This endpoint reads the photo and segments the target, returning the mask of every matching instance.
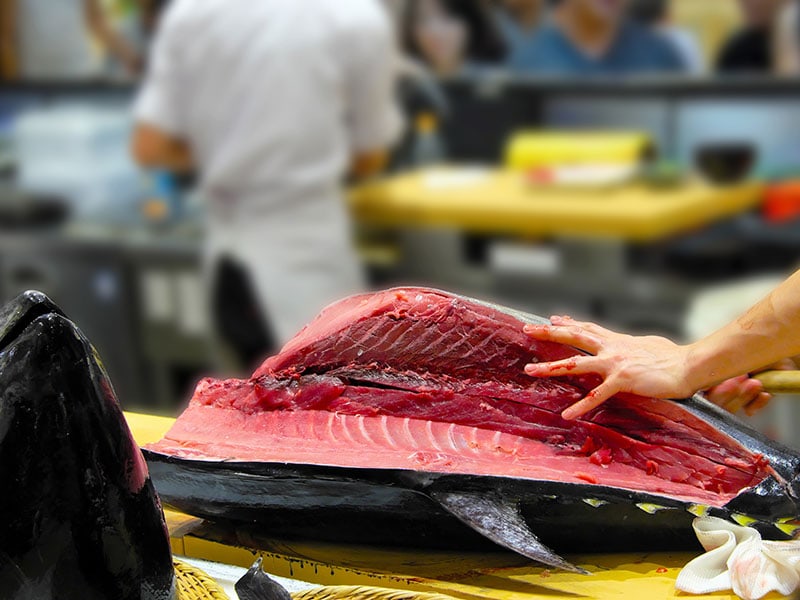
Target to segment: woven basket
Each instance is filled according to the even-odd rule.
[[[177,560],[173,560],[176,578],[177,600],[230,600],[221,587],[202,571],[186,563]]]
[[[454,600],[450,596],[428,593],[421,593],[404,590],[399,590],[369,587],[345,586],[329,586],[316,588],[307,591],[292,593],[293,600],[418,600]]]
[[[324,586],[305,591],[292,594],[293,600],[454,600],[449,596],[438,594],[420,593],[402,590],[355,586]],[[230,600],[220,586],[201,570],[178,560],[173,560],[176,576],[177,600]]]

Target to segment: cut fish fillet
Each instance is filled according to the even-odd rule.
[[[164,439],[150,449],[182,457],[463,473],[594,484],[657,493],[686,501],[721,506],[743,490],[758,484],[773,472],[765,460],[672,401],[618,396],[578,421],[563,421],[559,413],[597,384],[596,376],[535,380],[523,373],[526,362],[555,360],[576,355],[577,350],[557,344],[532,341],[523,331],[524,323],[536,318],[434,290],[410,288],[352,297],[331,306],[287,344],[279,354],[266,360],[250,380],[202,380],[189,406]]]

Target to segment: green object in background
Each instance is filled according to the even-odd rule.
[[[642,178],[644,182],[654,187],[658,187],[669,188],[681,185],[684,181],[684,172],[678,163],[672,161],[662,160],[657,161],[645,166],[642,171]]]

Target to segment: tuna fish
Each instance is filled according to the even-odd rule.
[[[129,431],[110,384],[94,350],[76,327],[43,295],[30,291],[0,310],[0,481],[4,482],[0,494],[0,597],[6,600],[171,600],[174,596],[174,575],[168,536],[161,508],[142,456]]]
[[[561,557],[561,552],[673,549],[692,545],[691,519],[708,513],[756,527],[768,538],[783,539],[797,532],[800,454],[771,441],[699,397],[678,401],[618,396],[576,422],[563,420],[559,413],[597,384],[597,378],[580,376],[533,380],[522,369],[531,360],[550,361],[576,355],[577,349],[533,340],[523,333],[523,324],[546,322],[538,317],[428,288],[406,288],[352,297],[331,305],[246,380],[201,380],[190,403],[164,438],[145,451],[158,490],[165,502],[191,514],[220,521],[258,523],[275,533],[361,541],[460,546],[484,538],[549,566],[581,571]]]

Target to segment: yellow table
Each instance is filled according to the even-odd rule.
[[[447,227],[477,234],[506,234],[530,237],[610,238],[632,242],[652,242],[691,230],[743,212],[757,206],[761,199],[763,186],[753,182],[729,187],[713,187],[696,181],[672,188],[657,188],[636,184],[594,189],[585,189],[533,186],[525,182],[521,174],[506,170],[447,167],[437,167],[386,178],[354,188],[350,194],[351,207],[356,219],[362,224],[405,227]]]
[[[201,521],[170,511],[166,511],[174,553],[182,555],[249,567],[259,553],[263,557],[265,570],[280,576],[292,577],[324,585],[363,585],[443,593],[459,599],[489,598],[501,600],[542,599],[657,600],[687,597],[674,591],[674,582],[679,570],[695,555],[691,553],[675,553],[571,556],[572,561],[589,569],[594,574],[585,576],[534,567],[529,561],[511,553],[460,553],[428,551],[421,552],[274,540],[262,540],[253,544],[227,545],[212,540],[200,529],[194,529]],[[128,413],[127,418],[137,442],[143,444],[159,440],[172,423],[173,419]],[[732,600],[736,597],[728,594],[714,594],[702,598]],[[247,540],[247,533],[239,532],[238,539]]]

